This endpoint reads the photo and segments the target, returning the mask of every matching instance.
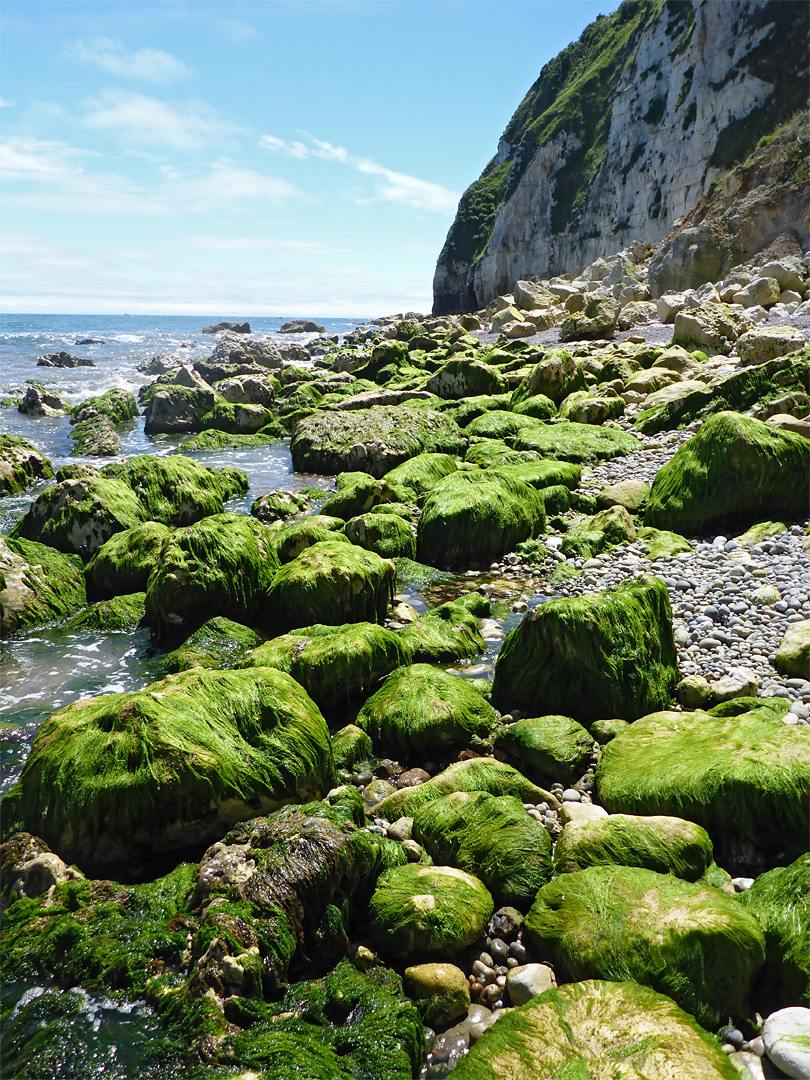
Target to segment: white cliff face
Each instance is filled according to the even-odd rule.
[[[499,292],[508,291],[517,279],[578,272],[594,261],[636,241],[656,242],[669,233],[674,223],[695,205],[715,178],[725,173],[735,156],[735,120],[744,137],[745,118],[771,101],[775,86],[754,75],[743,61],[773,33],[772,0],[692,0],[695,17],[690,35],[682,20],[669,17],[666,9],[643,30],[609,103],[610,118],[603,160],[583,202],[554,226],[553,210],[572,180],[563,167],[583,144],[577,136],[564,131],[540,147],[509,198],[500,208],[487,246],[480,260],[471,268],[455,263],[437,267],[436,295],[465,276],[467,294],[481,306]],[[501,139],[496,162],[512,157],[516,149]],[[742,10],[747,17],[744,25],[737,19]]]

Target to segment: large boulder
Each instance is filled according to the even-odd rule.
[[[658,578],[641,578],[612,590],[581,597],[552,600],[531,610],[516,629],[508,635],[498,657],[492,692],[493,703],[502,710],[516,708],[531,715],[562,714],[585,724],[614,717],[631,720],[668,704],[679,677],[667,588]]]
[[[562,783],[567,784],[579,778],[587,765],[594,746],[594,740],[582,726],[567,716],[551,715],[519,720],[498,733],[494,744],[496,754],[521,768],[536,782],[542,784]]]
[[[207,334],[216,334],[222,332],[227,332],[237,334],[251,334],[250,324],[246,321],[242,322],[224,320],[207,325],[202,328],[202,333]]]
[[[492,562],[513,549],[517,543],[535,536],[545,528],[545,503],[537,491],[521,480],[482,471],[455,472],[437,483],[425,501],[417,532],[417,550],[419,560],[432,565],[449,568],[488,567]]]
[[[321,541],[331,541],[351,543],[342,532],[344,521],[337,517],[321,514],[308,516],[288,524],[274,533],[273,541],[280,563],[284,564],[292,561],[306,549]]]
[[[622,506],[614,505],[597,513],[592,517],[584,517],[573,526],[565,535],[560,546],[561,553],[567,557],[591,558],[615,545],[636,539],[636,529],[628,510]]]
[[[430,609],[405,627],[401,634],[401,640],[412,662],[429,662],[438,663],[471,658],[483,652],[486,644],[479,628],[479,618],[490,614],[490,603],[479,593],[467,593],[455,600]]]
[[[800,329],[789,325],[770,325],[761,327],[755,327],[741,335],[736,343],[737,351],[742,361],[747,364],[760,364],[805,348],[806,340]]]
[[[202,418],[212,409],[217,399],[216,391],[209,388],[169,385],[159,389],[151,395],[145,413],[145,435],[165,433],[194,433],[200,431]]]
[[[215,616],[204,623],[190,635],[177,648],[161,657],[158,666],[162,674],[172,674],[193,668],[220,669],[248,666],[241,663],[249,653],[257,648],[263,640],[261,636],[251,629],[224,616]]]
[[[572,980],[598,978],[633,981],[667,994],[708,1028],[731,1016],[746,1017],[749,991],[765,960],[764,937],[758,924],[734,898],[718,890],[640,868],[620,866],[597,866],[564,875],[541,887],[526,919],[525,929],[531,942]]]
[[[271,340],[250,340],[225,334],[218,341],[207,363],[212,366],[249,366],[271,369],[280,369],[282,365],[282,355],[278,346]],[[201,362],[197,362],[194,367],[207,378]]]
[[[352,543],[386,558],[391,559],[401,557],[413,559],[416,555],[416,539],[412,528],[407,522],[393,513],[372,512],[350,518],[342,530]]]
[[[528,815],[520,801],[510,796],[497,797],[484,792],[457,792],[425,804],[414,816],[413,835],[437,864],[454,866],[478,877],[490,891],[497,906],[509,905],[527,911],[539,888],[552,878],[551,837],[543,825]]]
[[[102,475],[124,482],[134,491],[142,505],[147,519],[173,526],[189,525],[208,515],[223,513],[225,500],[248,491],[248,478],[243,471],[233,467],[211,468],[182,455],[174,454],[169,456],[143,455],[105,466]]]
[[[548,353],[519,384],[512,393],[511,404],[513,408],[533,397],[541,395],[551,400],[557,405],[573,391],[588,389],[584,371],[567,350],[559,349]]]
[[[157,565],[161,549],[170,529],[160,522],[148,521],[114,535],[97,549],[84,571],[89,598],[93,600],[107,599],[122,594],[145,591],[151,570]]]
[[[396,570],[393,562],[349,543],[330,539],[313,544],[279,569],[268,593],[267,616],[281,630],[318,624],[338,625],[358,621],[383,622],[392,601]]]
[[[296,425],[290,447],[294,467],[297,471],[333,475],[343,471],[365,471],[378,478],[410,458],[425,452],[462,455],[468,441],[455,423],[448,417],[429,409],[404,406],[376,406],[371,408],[355,411],[320,413],[306,417]]]
[[[218,839],[232,824],[286,804],[324,796],[334,782],[330,734],[314,702],[288,674],[269,668],[235,672],[194,670],[165,678],[139,692],[82,699],[52,715],[40,729],[18,782],[2,803],[5,830],[22,828],[42,837],[65,860],[90,866],[177,849]]]
[[[784,675],[804,679],[810,679],[810,620],[805,619],[790,625],[778,647],[774,659],[774,665],[778,671]]]
[[[0,433],[0,496],[20,493],[35,480],[51,479],[55,474],[51,462],[30,443],[23,439]]]
[[[447,752],[467,747],[472,737],[485,739],[492,734],[497,724],[497,715],[481,693],[467,680],[446,673],[427,664],[415,664],[401,669],[388,676],[379,690],[364,704],[357,717],[357,724],[370,735],[377,751],[417,761],[444,756]]]
[[[767,520],[800,521],[808,516],[807,477],[810,467],[810,441],[797,434],[780,431],[760,421],[732,412],[721,412],[709,418],[693,438],[682,445],[668,463],[656,473],[644,515],[644,525],[689,535],[701,535],[732,527],[737,531],[756,522]]]
[[[421,504],[436,484],[446,476],[455,472],[458,466],[455,458],[448,454],[432,453],[424,453],[414,457],[386,473],[382,480],[381,495],[386,499],[408,504]]]
[[[564,420],[538,424],[524,428],[515,435],[513,442],[514,449],[520,451],[533,451],[546,458],[584,464],[591,464],[642,449],[642,444],[635,436],[618,428],[604,427]]]
[[[520,1008],[510,1010],[458,1061],[453,1080],[509,1080],[531,1076],[532,1080],[560,1080],[564,1077],[601,1078],[610,1076],[656,1080],[739,1080],[739,1072],[713,1038],[669,998],[635,983],[591,980],[572,983],[547,991]]]
[[[324,712],[344,707],[352,698],[368,693],[383,678],[408,661],[408,651],[399,635],[374,623],[360,622],[344,625],[316,625],[297,629],[262,644],[243,661],[242,667],[272,667],[286,672],[303,686]]]
[[[48,546],[34,542],[0,536],[0,637],[69,615],[86,603],[85,588],[80,559],[73,555],[65,555]]]
[[[393,868],[380,875],[369,905],[367,932],[383,954],[394,957],[437,954],[448,956],[456,954],[479,937],[490,919],[494,907],[492,897],[479,879],[453,867],[410,864]]]
[[[169,642],[184,637],[202,625],[214,612],[241,623],[250,624],[267,620],[270,589],[279,565],[270,529],[246,515],[224,513],[207,517],[188,527],[175,530],[165,538],[146,587],[146,612],[156,640]]]
[[[783,724],[773,713],[759,709],[724,718],[703,712],[657,712],[638,720],[604,747],[595,776],[602,804],[612,813],[678,816],[702,825],[711,836],[719,864],[760,869],[793,860],[806,848],[808,803],[810,799],[810,747],[803,728]]]
[[[560,328],[560,340],[564,342],[586,339],[588,340],[612,338],[617,330],[619,316],[621,312],[621,304],[615,297],[595,294],[588,297],[583,311],[567,315]]]
[[[505,378],[495,369],[484,363],[474,360],[455,359],[449,361],[431,376],[425,385],[425,389],[441,398],[453,400],[483,395],[495,395],[503,393],[507,386]]]

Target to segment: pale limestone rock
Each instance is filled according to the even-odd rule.
[[[517,1006],[524,1005],[533,998],[557,985],[553,969],[545,964],[534,963],[517,966],[513,968],[507,973],[506,982],[506,988],[513,1005]]]
[[[779,282],[773,277],[757,277],[751,283],[733,296],[733,302],[738,303],[747,308],[758,306],[768,308],[778,303],[780,295]]]
[[[756,673],[746,667],[737,667],[729,670],[725,676],[710,684],[711,693],[715,703],[720,703],[740,697],[755,697],[758,692],[760,683]]]
[[[769,325],[748,330],[736,341],[736,349],[742,361],[747,364],[759,364],[804,348],[806,343],[804,336],[797,328],[787,325]]]
[[[572,821],[582,820],[596,818],[607,817],[608,813],[603,807],[589,803],[575,802],[563,802],[559,813],[561,825],[565,825]]]
[[[781,430],[791,431],[804,437],[810,439],[810,420],[798,418],[788,413],[778,413],[769,417],[765,422]]]
[[[796,1080],[806,1080],[810,1075],[810,1009],[799,1007],[789,1007],[773,1013],[766,1019],[762,1029],[762,1034],[766,1052],[771,1061],[790,1077]]]

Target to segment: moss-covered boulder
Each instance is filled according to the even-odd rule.
[[[272,541],[281,564],[291,561],[313,544],[325,541],[350,542],[342,533],[344,522],[341,518],[321,514],[309,516],[286,525],[275,532]]]
[[[485,642],[479,628],[479,619],[488,615],[490,608],[489,603],[481,593],[469,593],[455,600],[430,609],[407,626],[401,633],[401,639],[412,662],[433,662],[438,663],[471,658],[484,652]]]
[[[328,517],[338,518],[344,522],[355,516],[366,513],[383,500],[383,487],[381,481],[364,471],[340,473],[337,478],[337,492],[326,500],[321,509],[321,513]]]
[[[269,590],[267,611],[274,624],[282,630],[318,624],[339,625],[358,621],[383,622],[392,601],[396,570],[393,562],[349,543],[329,539],[313,545],[279,569]]]
[[[609,339],[613,337],[617,329],[621,306],[620,301],[611,295],[594,294],[587,297],[583,311],[568,314],[560,326],[560,340],[564,342],[583,340]]]
[[[205,516],[222,513],[226,499],[249,490],[247,476],[243,471],[232,467],[210,468],[182,455],[177,454],[165,457],[154,455],[141,455],[105,466],[102,475],[124,482],[136,495],[143,508],[145,518],[171,526],[183,526],[192,524]]]
[[[547,502],[547,493],[549,489],[563,487],[572,490],[578,487],[582,471],[580,466],[569,462],[539,459],[528,461],[521,461],[516,458],[497,467],[497,475],[518,479],[543,493],[544,502]]]
[[[333,475],[343,471],[365,471],[376,477],[380,477],[408,459],[424,452],[463,455],[467,440],[458,427],[449,417],[429,409],[401,406],[375,406],[368,409],[315,414],[302,420],[295,427],[291,444],[292,461],[296,471]]]
[[[595,741],[582,726],[567,716],[550,715],[541,717],[522,719],[499,732],[495,740],[495,753],[503,756],[540,784],[567,783],[578,778],[586,768]]]
[[[266,642],[245,659],[243,667],[273,667],[286,672],[305,688],[323,711],[331,711],[348,703],[352,698],[369,692],[383,678],[408,661],[409,655],[401,636],[374,623],[360,622],[344,625],[315,625],[297,629]]]
[[[622,506],[614,505],[597,513],[592,517],[587,517],[577,522],[563,538],[559,550],[567,557],[578,557],[588,559],[618,544],[634,540],[636,536],[636,529],[628,511]]]
[[[145,620],[145,593],[141,591],[122,595],[92,604],[71,618],[67,623],[68,629],[100,631],[104,633],[131,632],[138,628]]]
[[[810,620],[803,620],[789,626],[777,649],[774,659],[774,665],[779,672],[785,675],[805,679],[810,679]]]
[[[465,433],[471,437],[503,440],[507,441],[523,429],[532,427],[537,421],[530,416],[509,411],[495,411],[484,413],[466,426]],[[553,414],[556,415],[556,407]]]
[[[456,1080],[507,1080],[531,1076],[533,1080],[552,1080],[618,1077],[652,1080],[739,1080],[739,1072],[714,1038],[701,1028],[689,1014],[678,1007],[670,998],[635,983],[590,980],[568,984],[548,991],[519,1008],[508,1011],[461,1059],[453,1074]]]
[[[212,408],[199,419],[199,427],[204,430],[217,430],[232,434],[255,434],[273,421],[273,414],[271,410],[260,404],[233,403],[219,398],[213,404]]]
[[[426,496],[438,482],[446,476],[455,472],[458,466],[455,458],[448,454],[434,453],[422,453],[391,470],[383,477],[381,490],[385,499],[410,504],[421,504]]]
[[[807,811],[810,803],[810,745],[803,728],[785,725],[771,714],[756,710],[728,718],[699,712],[657,712],[638,720],[604,747],[595,776],[602,804],[612,813],[650,815],[663,814],[685,818],[703,826],[713,840],[716,860],[723,866],[771,867],[789,862],[807,849]]]
[[[468,397],[498,395],[506,391],[507,383],[503,376],[494,368],[478,360],[460,359],[451,359],[430,377],[425,385],[425,389],[441,398],[451,400]]]
[[[621,416],[625,409],[625,401],[617,394],[595,394],[583,391],[577,391],[566,398],[560,406],[559,416],[564,419],[585,424],[598,425]]]
[[[63,554],[46,545],[30,541],[0,536],[0,636],[36,626],[73,613],[85,604],[87,600],[81,562],[77,556]]]
[[[489,738],[497,726],[497,715],[481,693],[467,680],[446,673],[427,664],[413,664],[389,675],[379,690],[364,704],[357,717],[357,724],[370,735],[377,750],[409,760],[422,760],[468,746],[472,737]]]
[[[309,508],[309,500],[307,496],[295,492],[284,490],[272,490],[256,498],[251,507],[251,514],[264,523],[271,523],[277,521],[283,521],[290,517],[306,512]]]
[[[527,814],[522,804],[512,796],[495,796],[482,792],[456,792],[423,805],[414,816],[413,836],[424,848],[436,864],[455,866],[479,878],[491,893],[496,906],[510,905],[527,911],[538,890],[552,877],[551,840],[545,827]]]
[[[252,629],[223,616],[215,616],[204,623],[180,645],[161,659],[160,664],[162,670],[169,674],[196,668],[219,669],[241,666],[241,661],[261,644],[263,638]]]
[[[72,409],[70,415],[71,424],[76,425],[98,416],[106,416],[114,426],[138,416],[138,403],[133,393],[123,388],[117,387],[109,390],[103,394],[86,399]]]
[[[405,957],[434,954],[453,956],[478,938],[486,926],[493,912],[493,899],[480,880],[454,867],[411,864],[392,868],[380,875],[368,909],[368,933],[384,956]]]
[[[353,724],[349,724],[338,730],[332,737],[333,755],[336,769],[350,769],[357,764],[370,759],[373,753],[373,747],[370,737],[361,729]]]
[[[719,891],[645,869],[621,866],[597,866],[563,875],[541,888],[526,918],[525,929],[532,944],[573,980],[595,978],[633,981],[665,993],[707,1027],[714,1027],[726,1018],[747,1016],[748,994],[765,959],[764,938],[759,926],[734,898]]]
[[[390,514],[370,512],[350,519],[344,527],[343,532],[352,543],[373,552],[385,558],[394,558],[398,557],[415,558],[416,552],[416,538],[410,525],[400,517]]]
[[[283,672],[265,668],[238,672],[193,670],[166,678],[136,693],[105,695],[76,702],[52,715],[41,727],[18,782],[3,802],[4,831],[22,828],[42,837],[65,860],[91,866],[215,840],[233,823],[291,802],[323,796],[334,780],[329,732],[319,710],[302,688]]]
[[[404,973],[404,988],[416,1005],[425,1022],[436,1027],[443,1027],[467,1014],[470,1004],[470,996],[467,978],[461,969],[452,964],[428,963],[408,967]]]
[[[600,509],[607,509],[613,506],[620,506],[624,508],[631,514],[638,512],[647,500],[651,487],[642,480],[627,479],[607,486],[597,494],[597,505]]]
[[[747,911],[755,917],[764,932],[766,944],[766,961],[759,987],[768,1012],[798,1004],[810,1008],[810,984],[807,977],[810,966],[810,855],[804,854],[789,866],[779,867],[757,877],[750,889],[740,894],[739,899]]]
[[[156,640],[170,642],[186,636],[202,625],[214,610],[229,619],[249,625],[267,620],[270,590],[279,566],[270,530],[247,515],[217,514],[170,533],[161,547],[158,562],[148,579],[146,601],[147,615]]]
[[[202,419],[213,407],[219,397],[211,387],[167,385],[158,389],[149,396],[145,414],[145,435],[165,433],[192,433],[200,431]]]
[[[391,821],[403,816],[413,816],[426,804],[455,792],[485,792],[499,796],[512,796],[522,803],[536,804],[545,800],[552,808],[559,805],[557,799],[547,790],[535,784],[513,767],[492,758],[481,757],[463,760],[452,765],[436,776],[415,788],[400,789],[380,802],[375,809],[379,815]]]
[[[531,398],[541,395],[549,399],[557,405],[572,392],[587,389],[584,371],[567,350],[559,349],[546,354],[534,368],[513,391],[511,402],[513,408]]]
[[[780,431],[760,421],[733,412],[723,412],[709,418],[694,437],[680,447],[672,458],[656,475],[644,514],[644,525],[691,535],[700,535],[729,528],[739,529],[766,519],[796,521],[806,518],[808,509],[807,476],[810,469],[810,441],[791,432]]]
[[[524,428],[514,436],[513,445],[517,451],[534,451],[544,457],[584,464],[589,464],[609,459],[642,449],[642,445],[636,437],[617,427],[598,427],[592,424],[583,424],[567,420],[559,420]]]
[[[531,715],[565,714],[586,725],[593,720],[615,717],[632,720],[669,703],[679,676],[667,587],[658,578],[639,578],[615,589],[576,598],[552,600],[533,609],[507,637],[498,657],[492,691],[493,704],[504,711],[515,707]]]
[[[535,536],[545,528],[545,503],[534,488],[515,478],[487,474],[483,472],[457,472],[445,478],[436,485],[426,500],[417,530],[417,550],[419,560],[437,566],[451,568],[465,568],[490,565],[492,561],[512,550],[519,542]]]
[[[643,527],[636,530],[637,537],[643,544],[646,549],[647,557],[652,560],[672,558],[681,553],[687,553],[693,551],[691,543],[683,536],[669,530],[660,530],[649,527]]]
[[[54,474],[53,466],[47,457],[43,455],[29,442],[24,439],[5,434],[0,434],[0,496],[17,494],[22,491],[35,480],[52,478]]]
[[[570,821],[564,827],[555,847],[554,864],[558,874],[574,872],[598,865],[618,865],[642,867],[663,874],[672,874],[691,882],[698,881],[713,862],[713,847],[707,831],[694,823],[677,817],[616,815]]]
[[[558,408],[552,399],[540,393],[513,404],[513,413],[533,418],[537,420],[549,420],[558,416]]]
[[[155,521],[147,521],[114,535],[97,549],[84,571],[88,594],[91,599],[106,599],[119,595],[145,590],[151,570],[157,565],[163,544],[171,531],[167,526]]]

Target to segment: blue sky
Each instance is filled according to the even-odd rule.
[[[615,0],[359,0],[101,1],[2,0],[0,154],[2,310],[19,312],[196,314],[203,313],[370,316],[407,310],[430,311],[433,270],[461,193],[481,173],[509,119],[545,63],[600,13],[615,10]]]

